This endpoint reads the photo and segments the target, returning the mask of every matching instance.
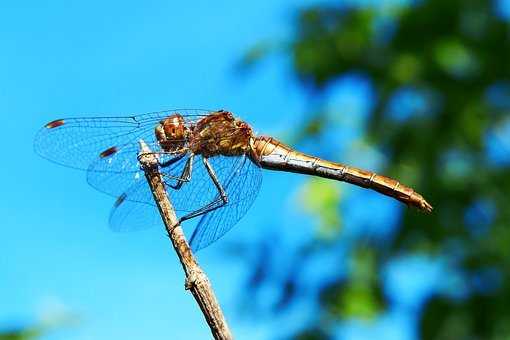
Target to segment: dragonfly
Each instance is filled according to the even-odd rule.
[[[190,238],[190,245],[195,252],[216,241],[232,229],[250,208],[261,186],[263,169],[282,171],[311,175],[350,183],[364,188],[368,188],[426,212],[432,212],[432,206],[418,193],[396,180],[368,171],[308,155],[298,151],[272,137],[256,135],[250,125],[226,110],[167,110],[157,112],[121,117],[64,118],[51,121],[39,130],[35,138],[34,149],[39,155],[58,164],[86,171],[88,183],[96,189],[117,198],[108,219],[110,228],[115,231],[127,231],[143,229],[160,224],[161,220],[151,191],[139,162],[139,143],[142,139],[157,158],[159,170],[171,202],[181,222],[192,219],[198,220]]]

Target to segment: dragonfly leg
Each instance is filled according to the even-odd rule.
[[[179,219],[179,223],[184,221],[207,213],[222,207],[228,203],[228,198],[226,193],[224,189],[218,179],[214,171],[207,158],[203,157],[203,161],[207,171],[218,191],[219,196],[211,202],[203,207],[184,216]]]
[[[189,158],[187,160],[181,175],[177,178],[173,177],[171,178],[176,179],[177,183],[175,184],[168,184],[172,189],[179,190],[182,186],[185,183],[190,181],[191,179],[192,170],[193,164],[194,154],[191,154]],[[168,176],[166,177],[170,177],[172,176]]]
[[[225,204],[228,202],[228,198],[225,191],[222,186],[218,179],[216,174],[215,174],[214,170],[206,157],[203,157],[203,161],[207,171],[216,187],[217,188],[219,193],[222,200]]]

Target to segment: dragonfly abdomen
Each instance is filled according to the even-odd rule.
[[[261,166],[267,169],[282,171],[286,171],[311,175],[347,182],[362,187],[371,189],[428,212],[432,211],[432,206],[419,194],[412,189],[404,185],[393,179],[354,167],[350,167],[342,164],[328,161],[301,153],[271,137],[262,136],[256,138],[253,144],[254,152]]]
[[[394,198],[402,202],[416,207],[429,212],[433,209],[428,202],[419,194],[411,188],[400,183],[400,182],[385,176],[379,175],[373,172],[367,171],[361,169],[319,159],[316,163],[315,170],[318,176],[327,178],[336,179],[363,187],[372,189],[383,194]]]

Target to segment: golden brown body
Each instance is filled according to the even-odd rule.
[[[263,168],[274,170],[293,172],[317,176],[346,182],[371,189],[428,212],[432,211],[432,206],[419,194],[412,189],[390,178],[376,174],[372,172],[320,159],[297,151],[271,137],[262,136],[256,137],[248,124],[235,118],[230,112],[218,111],[210,114],[191,124],[185,124],[183,117],[178,114],[170,116],[161,122],[156,129],[156,135],[163,149],[170,152],[182,152],[187,149],[193,154],[203,156],[207,158],[218,155],[229,156],[237,156],[245,154]]]
[[[206,157],[210,157],[215,155],[234,156],[244,155],[250,151],[250,139],[253,133],[248,124],[234,118],[230,112],[221,111],[210,115],[200,120],[193,129],[190,140],[190,148],[193,153],[197,154],[201,154]]]
[[[360,169],[354,167],[350,167],[339,163],[330,162],[319,158],[307,155],[297,151],[271,137],[261,136],[256,138],[254,145],[255,153],[258,157],[259,164],[264,168],[275,170],[295,172],[343,181],[363,187],[371,189],[428,212],[432,211],[432,206],[419,194],[412,189],[404,185],[393,179]]]
[[[156,136],[160,144],[165,151],[172,152],[178,152],[187,149],[196,155],[202,155],[205,157],[211,157],[216,155],[233,156],[238,156],[250,152],[250,139],[254,137],[252,130],[248,124],[235,118],[230,112],[224,111],[216,111],[202,118],[195,123],[191,124],[186,124],[182,116],[178,114],[170,116],[161,122],[155,129]]]

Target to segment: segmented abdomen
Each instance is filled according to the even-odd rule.
[[[262,167],[267,169],[293,172],[317,176],[346,182],[371,189],[428,212],[432,211],[432,206],[419,194],[412,189],[404,185],[393,179],[368,171],[328,161],[299,152],[271,137],[261,136],[255,139],[253,146],[255,156]]]

